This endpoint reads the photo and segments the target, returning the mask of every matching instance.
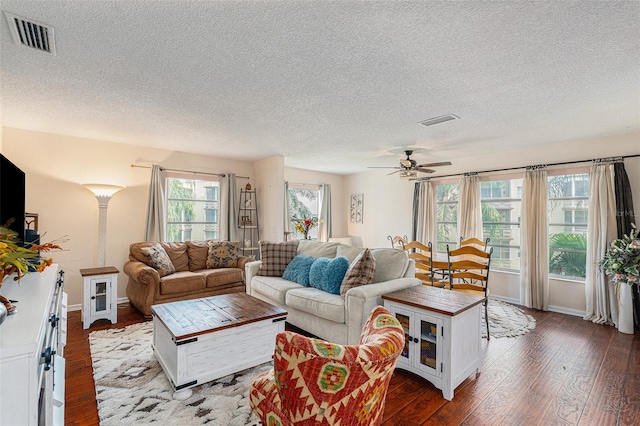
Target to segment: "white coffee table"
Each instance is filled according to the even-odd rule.
[[[175,390],[174,398],[182,400],[191,396],[193,387],[271,360],[274,350],[276,334],[283,331],[287,312],[279,308],[244,293],[234,293],[204,298],[156,305],[151,306],[153,318],[153,348],[157,358]]]

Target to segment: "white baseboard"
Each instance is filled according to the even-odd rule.
[[[583,311],[576,310],[563,307],[549,305],[548,307],[548,311],[560,313],[569,315],[576,316],[583,318],[585,316],[585,312]]]
[[[77,311],[82,310],[82,304],[75,304],[73,305],[69,305],[67,309],[69,311]],[[117,304],[125,303],[129,303],[129,301],[127,297],[117,298]]]
[[[581,317],[585,317],[585,312],[564,307],[549,305],[547,311],[553,312],[575,316]],[[506,297],[502,296],[492,295],[491,294],[490,299],[494,299],[499,300],[510,303],[516,305],[520,305],[519,299]]]

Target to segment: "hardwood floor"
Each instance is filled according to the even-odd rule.
[[[396,369],[387,396],[383,425],[524,425],[640,425],[640,333],[625,335],[618,332],[612,327],[597,325],[572,316],[526,309],[537,321],[536,329],[521,337],[483,340],[483,366],[480,374],[465,381],[456,390],[454,399],[449,403],[430,383],[411,373]],[[83,330],[79,310],[68,314],[68,342],[65,349],[66,367],[66,402],[65,425],[95,425],[99,424],[88,339],[89,332],[107,328],[118,328],[144,321],[141,315],[127,304],[118,307],[118,323],[112,326],[108,321],[101,320],[94,323],[89,330]]]

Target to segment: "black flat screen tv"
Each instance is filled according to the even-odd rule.
[[[21,241],[24,241],[25,233],[25,173],[5,157],[4,155],[0,154],[0,225],[5,225],[10,219],[14,219],[9,228],[17,232]]]

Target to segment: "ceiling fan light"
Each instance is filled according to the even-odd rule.
[[[412,180],[417,179],[417,171],[415,170],[401,170],[399,173],[400,178],[406,180]]]

